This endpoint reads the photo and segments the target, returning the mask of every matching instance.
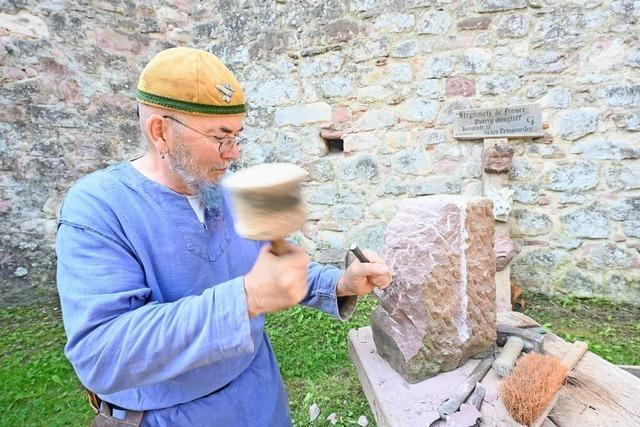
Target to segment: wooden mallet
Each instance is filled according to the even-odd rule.
[[[249,239],[270,241],[272,245],[272,252],[276,255],[281,255],[287,252],[287,248],[284,237],[301,228],[306,221],[306,207],[301,194],[301,182],[307,177],[307,171],[293,164],[287,163],[267,163],[247,168],[234,174],[223,180],[222,185],[230,191],[235,217],[235,227],[238,234]]]

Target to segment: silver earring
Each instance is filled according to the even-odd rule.
[[[164,152],[159,153],[161,154],[161,158],[164,159],[165,159],[166,152],[162,151]]]

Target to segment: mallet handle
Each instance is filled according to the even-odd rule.
[[[283,255],[289,252],[288,246],[287,245],[284,239],[277,239],[279,240],[275,240],[271,241],[271,245],[272,247],[271,251],[274,255],[278,256]]]

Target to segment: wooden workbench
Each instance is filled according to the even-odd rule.
[[[349,354],[356,368],[362,385],[379,427],[401,427],[414,426],[427,427],[437,416],[438,404],[451,393],[466,377],[479,361],[471,360],[454,371],[445,373],[416,384],[409,384],[384,360],[376,353],[370,327],[349,331]],[[542,426],[547,427],[627,426],[640,427],[640,379],[608,362],[589,351],[579,362],[560,392],[558,402]],[[508,415],[498,395],[499,379],[491,369],[482,382],[487,391],[481,410],[483,426],[518,426]],[[561,358],[571,345],[551,332],[545,335],[544,351]],[[538,325],[534,320],[518,312],[498,313],[498,322],[517,326]]]

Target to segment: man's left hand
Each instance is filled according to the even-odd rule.
[[[356,259],[348,267],[339,280],[337,286],[336,291],[337,297],[353,295],[361,296],[370,292],[375,288],[383,289],[389,286],[392,280],[392,275],[389,268],[381,257],[374,252],[367,250],[363,250],[364,254],[370,262],[368,263],[363,263]]]

